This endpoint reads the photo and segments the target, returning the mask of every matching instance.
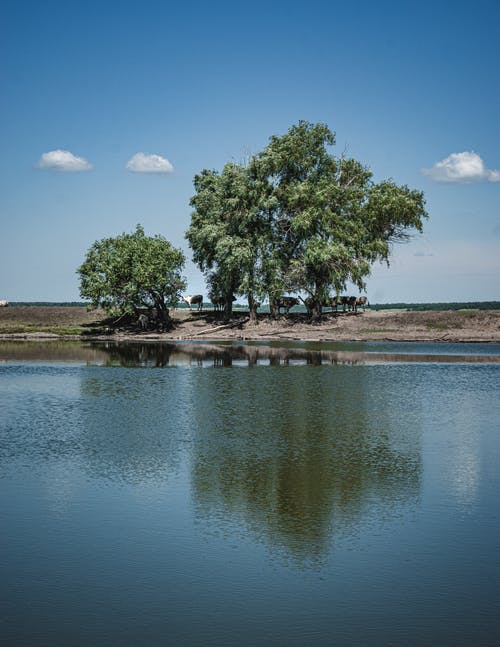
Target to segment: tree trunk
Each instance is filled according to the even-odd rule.
[[[248,299],[249,313],[250,323],[256,323],[257,319],[257,312],[258,304],[254,297],[253,293],[251,291],[248,295]]]
[[[158,315],[158,319],[157,323],[159,330],[164,331],[169,331],[172,327],[172,320],[169,313],[169,309],[164,302],[157,302],[156,308]]]
[[[322,310],[321,302],[317,299],[314,304],[313,313],[313,318],[316,322],[317,321],[321,318]]]
[[[277,305],[277,301],[274,299],[270,298],[269,302],[270,314],[271,318],[276,319],[277,319],[279,313]]]
[[[229,321],[231,319],[232,315],[233,297],[233,292],[229,292],[225,294],[224,315],[224,319],[225,321]]]

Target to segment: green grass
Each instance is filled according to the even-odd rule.
[[[8,325],[0,327],[0,334],[23,334],[44,333],[55,334],[63,336],[82,335],[96,334],[100,332],[100,329],[96,328],[92,328],[75,325],[45,326],[25,324],[19,324],[15,325]]]
[[[81,326],[75,325],[68,325],[66,326],[50,326],[45,328],[44,331],[45,332],[62,335],[77,335],[88,334],[88,329]]]
[[[443,330],[447,330],[451,327],[447,324],[442,322],[428,322],[425,324],[428,329],[436,330],[440,330],[445,331]]]

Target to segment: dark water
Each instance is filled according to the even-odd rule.
[[[500,527],[498,498],[500,481],[500,348],[496,345],[287,345],[147,345],[13,344],[0,344],[0,643],[17,645],[500,645]]]

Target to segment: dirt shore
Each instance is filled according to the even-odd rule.
[[[260,314],[258,323],[251,325],[245,312],[237,312],[228,326],[212,311],[197,312],[184,309],[171,311],[176,326],[168,332],[141,331],[135,326],[114,329],[102,310],[88,311],[83,307],[45,306],[18,306],[0,309],[0,339],[38,339],[45,338],[139,340],[289,340],[316,341],[370,341],[374,340],[397,341],[478,342],[500,342],[500,311],[464,310],[417,311],[389,310],[352,313],[327,313],[320,322],[310,323],[304,314],[292,313],[273,321],[267,314]]]

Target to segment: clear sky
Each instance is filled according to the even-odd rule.
[[[219,169],[229,160],[239,161],[263,148],[272,134],[281,135],[301,119],[325,122],[337,135],[337,155],[344,151],[370,167],[376,181],[388,178],[424,191],[430,216],[422,236],[395,248],[390,269],[375,265],[366,289],[371,302],[500,300],[500,3],[496,0],[351,1],[189,2],[106,0],[3,1],[0,12],[1,99],[0,104],[0,298],[15,301],[59,301],[80,300],[77,269],[94,240],[132,231],[139,222],[149,235],[160,233],[191,257],[184,235],[189,223],[193,176],[204,168]],[[206,292],[202,273],[187,261],[188,293]]]

